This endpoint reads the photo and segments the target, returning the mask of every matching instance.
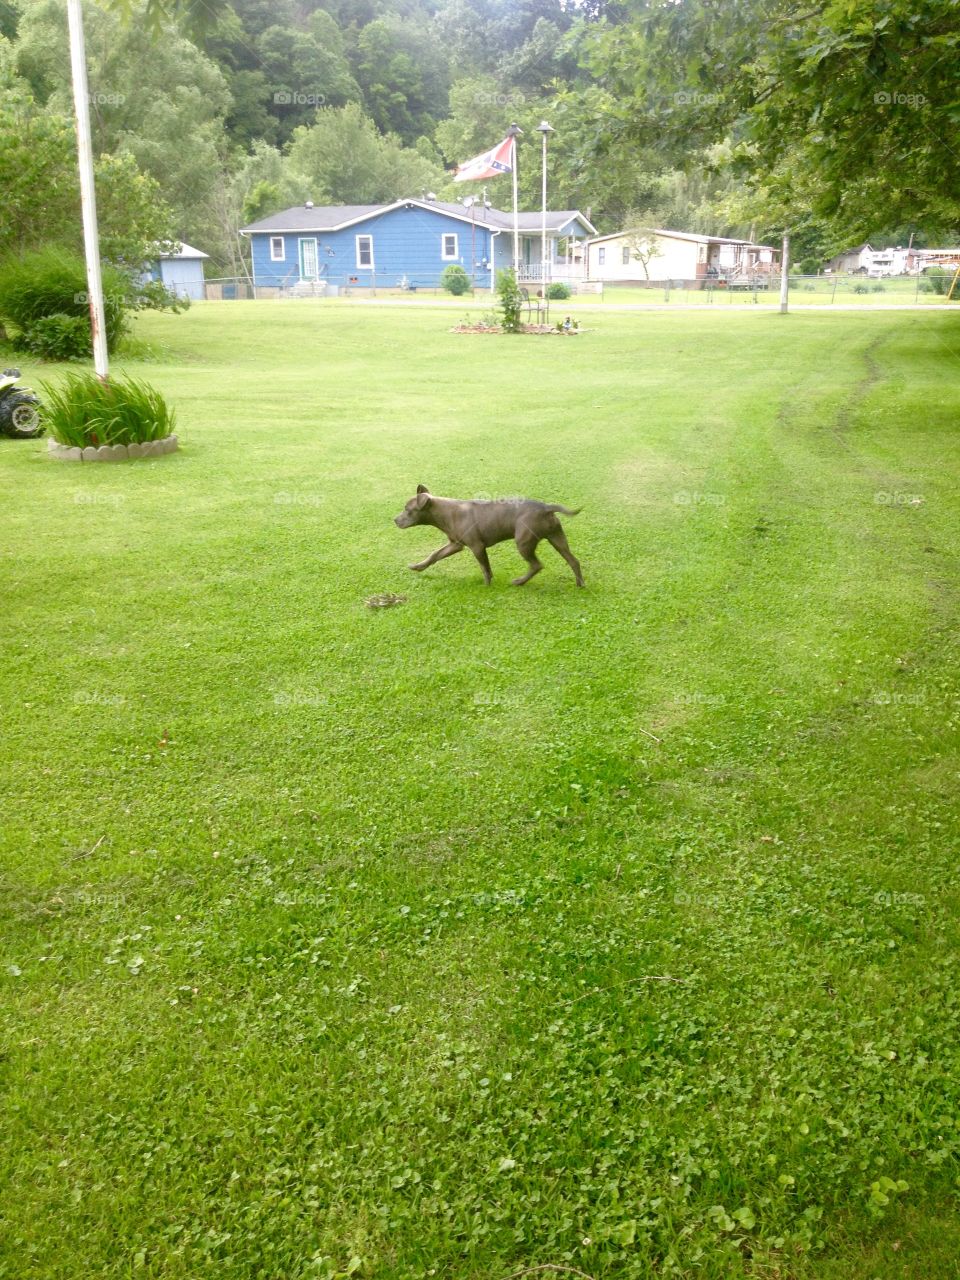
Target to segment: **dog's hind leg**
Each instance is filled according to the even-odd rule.
[[[538,535],[528,528],[517,530],[516,544],[521,556],[527,561],[529,568],[526,574],[512,580],[512,585],[520,586],[524,585],[534,576],[541,571],[543,566],[536,556],[536,548],[540,539]]]
[[[573,570],[578,587],[585,587],[580,564],[572,552],[562,529],[558,528],[555,532],[547,533],[547,539]]]
[[[424,561],[409,566],[410,569],[416,571],[422,571],[441,560],[458,553],[464,549],[464,544],[456,542],[450,542],[433,553]]]

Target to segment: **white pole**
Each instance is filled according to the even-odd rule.
[[[544,119],[538,127],[542,137],[542,212],[541,235],[541,291],[544,304],[546,307],[549,266],[546,231],[547,209],[547,141],[548,133],[553,131],[551,126]]]
[[[512,186],[513,210],[513,266],[516,274],[519,269],[519,233],[518,210],[518,185],[517,162],[517,141],[514,137],[513,145]]]
[[[788,233],[784,231],[782,242],[781,280],[780,287],[780,304],[779,309],[781,314],[786,314],[788,310],[789,264],[790,238]]]
[[[95,371],[100,380],[106,380],[109,373],[94,180],[93,159],[89,114],[89,96],[80,0],[67,0],[72,75],[77,135],[82,217]]]

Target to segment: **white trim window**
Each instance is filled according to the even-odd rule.
[[[374,270],[373,235],[366,234],[355,236],[356,250],[356,263],[357,269],[363,269]]]
[[[606,261],[606,248],[604,246],[598,248],[598,266],[604,266]]]
[[[622,248],[622,265],[626,266],[630,265],[630,250],[629,246],[625,245]]]
[[[280,262],[285,261],[285,238],[282,236],[270,236],[270,260],[273,262]]]
[[[453,261],[459,259],[458,236],[456,233],[443,233],[441,240],[441,258],[445,261]]]

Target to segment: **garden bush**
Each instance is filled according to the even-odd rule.
[[[470,279],[464,268],[457,264],[450,264],[441,272],[440,283],[443,288],[455,296],[460,296],[470,291],[472,287]]]
[[[568,285],[562,282],[555,282],[548,285],[546,292],[546,296],[548,300],[565,300],[570,298],[572,291]]]
[[[498,307],[503,331],[509,333],[518,333],[522,331],[521,311],[523,303],[523,299],[513,268],[502,270],[497,274],[496,286],[499,299]]]
[[[44,419],[50,433],[58,443],[80,447],[134,443],[162,439],[175,431],[175,416],[160,392],[145,383],[130,378],[102,381],[92,372],[71,374],[57,385],[43,384],[42,391],[45,406]]]
[[[90,358],[92,353],[85,263],[80,257],[66,250],[50,248],[8,259],[0,265],[0,316],[15,348],[50,359]],[[132,286],[128,276],[105,263],[102,270],[105,301],[107,350],[114,351],[125,330],[124,308],[131,300]]]

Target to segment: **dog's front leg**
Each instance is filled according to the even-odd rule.
[[[492,579],[492,572],[486,548],[482,545],[478,547],[474,546],[470,548],[473,552],[480,566],[484,576],[485,583],[487,586],[491,585]]]
[[[440,560],[458,553],[464,549],[464,544],[452,541],[433,553],[424,561],[410,565],[410,569],[417,571],[422,571],[429,567]]]

